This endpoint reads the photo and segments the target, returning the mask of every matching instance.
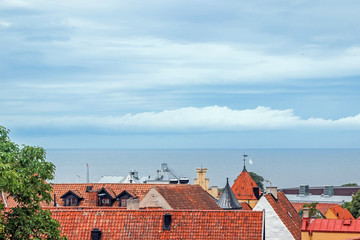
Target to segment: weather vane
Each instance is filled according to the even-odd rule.
[[[244,169],[243,169],[245,172],[246,168],[245,164],[246,158],[247,156],[248,158],[248,155],[244,153],[242,156],[244,157],[243,162],[244,160]]]

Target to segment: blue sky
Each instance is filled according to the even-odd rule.
[[[295,147],[360,148],[360,30],[359,1],[218,1],[96,1],[0,0],[0,123],[11,130],[11,137],[19,143],[43,146],[47,148],[291,148]]]

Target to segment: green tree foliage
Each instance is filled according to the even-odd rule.
[[[318,218],[320,217],[318,213],[318,211],[316,207],[318,203],[319,202],[315,202],[311,203],[303,204],[303,207],[308,207],[309,209],[309,215],[310,219],[312,217]]]
[[[346,207],[355,218],[356,218],[360,217],[360,191],[359,191],[352,197],[352,201],[349,203],[345,203],[344,202],[343,207]]]
[[[263,177],[253,172],[249,172],[250,175],[257,185],[261,190],[263,193],[264,191],[264,187],[263,183],[264,179]]]
[[[340,186],[343,186],[341,187],[352,186],[358,186],[358,184],[356,183],[347,183]]]
[[[42,209],[41,203],[50,204],[52,199],[50,193],[53,187],[45,181],[54,179],[55,166],[51,163],[45,161],[46,153],[44,149],[40,147],[23,146],[21,148],[10,140],[8,130],[0,125],[0,190],[12,196],[17,203],[16,207],[9,209],[5,209],[5,205],[1,202],[0,209],[1,213],[0,232],[0,239],[22,240],[27,239],[51,239],[56,240],[65,238],[61,236],[59,223],[51,217],[51,211]]]

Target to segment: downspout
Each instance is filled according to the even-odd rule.
[[[263,209],[263,213],[262,226],[262,240],[265,240],[265,209]]]
[[[3,190],[2,193],[2,197],[5,207],[8,207],[5,196],[4,195]]]

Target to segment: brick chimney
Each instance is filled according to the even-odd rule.
[[[277,198],[277,187],[271,186],[273,187],[266,187],[266,194],[270,194],[271,193],[276,200]]]
[[[139,210],[139,198],[130,198],[128,199],[127,200],[127,210]]]

